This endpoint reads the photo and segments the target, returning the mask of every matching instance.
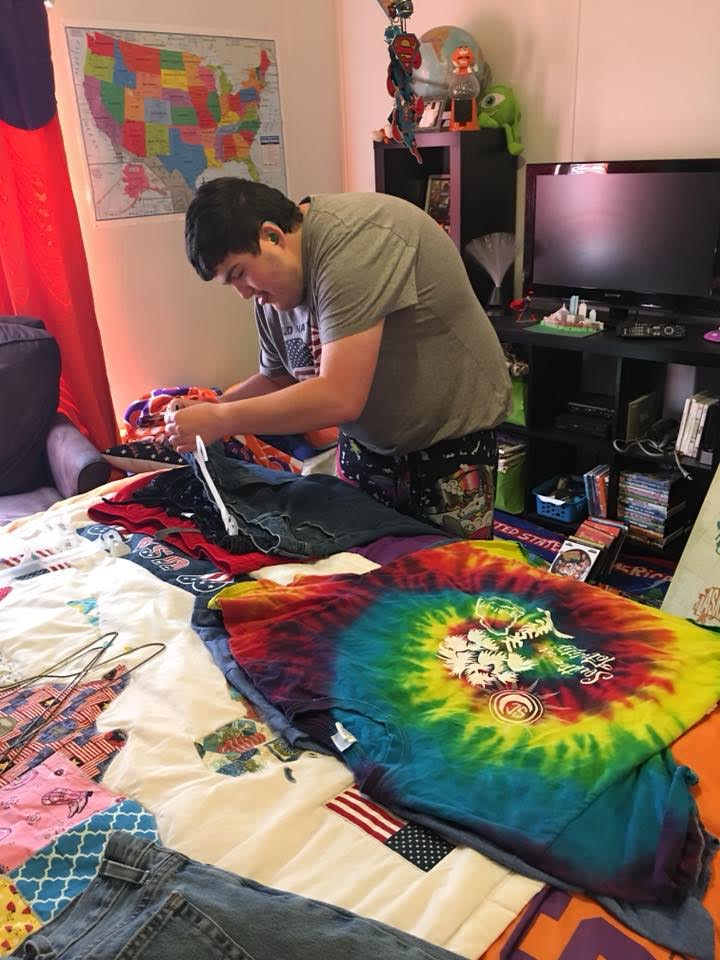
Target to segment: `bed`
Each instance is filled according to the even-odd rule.
[[[241,593],[291,590],[297,576],[326,584],[357,582],[390,568],[376,562],[383,551],[335,552],[314,563],[270,555],[251,569],[229,568],[216,551],[188,553],[181,522],[172,528],[135,515],[128,527],[107,507],[138,481],[122,480],[0,530],[0,742],[6,750],[0,772],[0,922],[6,921],[0,953],[8,953],[65,907],[91,882],[108,835],[120,828],[256,882],[318,900],[389,925],[464,957],[497,960],[673,957],[672,950],[654,944],[588,897],[557,888],[473,849],[430,817],[414,819],[412,809],[390,808],[358,788],[354,771],[265,700],[244,688],[216,596],[239,582]],[[700,776],[694,792],[706,831],[720,834],[720,785],[709,745],[718,742],[718,714],[710,713],[674,743],[674,757]],[[24,723],[45,723],[33,740],[8,757],[7,748]],[[418,538],[417,549],[398,554],[391,564],[446,546]],[[712,918],[720,916],[717,887],[712,878],[703,901]],[[58,710],[58,689],[74,682],[70,714]],[[713,934],[704,929],[699,948],[709,959]],[[704,685],[711,698],[715,676]]]

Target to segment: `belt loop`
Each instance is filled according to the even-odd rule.
[[[146,882],[150,875],[150,871],[141,869],[127,864],[107,859],[103,859],[98,870],[99,875],[123,881],[141,886]]]

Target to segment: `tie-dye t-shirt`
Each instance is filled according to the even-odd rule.
[[[656,902],[692,888],[702,864],[704,842],[690,788],[696,779],[688,767],[676,766],[666,746],[714,707],[720,694],[720,650],[717,636],[687,622],[579,582],[529,567],[515,546],[467,541],[415,553],[362,576],[304,578],[285,588],[265,582],[233,586],[218,596],[234,657],[261,693],[315,740],[334,747],[353,771],[362,790],[388,807],[421,812],[520,855],[527,862],[585,890],[629,900]]]

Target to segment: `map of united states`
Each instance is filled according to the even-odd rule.
[[[98,219],[184,211],[202,178],[227,172],[270,182],[274,177],[284,180],[279,131],[280,116],[274,46],[271,42],[151,34],[160,42],[140,42],[129,32],[67,29]],[[257,141],[266,126],[270,134]],[[270,113],[268,124],[262,110]]]

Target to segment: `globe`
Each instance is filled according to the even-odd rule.
[[[449,99],[449,79],[452,72],[452,52],[459,46],[468,46],[475,56],[476,75],[480,84],[480,96],[490,81],[490,69],[475,39],[467,31],[454,26],[445,25],[432,28],[424,33],[420,38],[421,66],[413,73],[413,87],[417,95],[426,99]]]

